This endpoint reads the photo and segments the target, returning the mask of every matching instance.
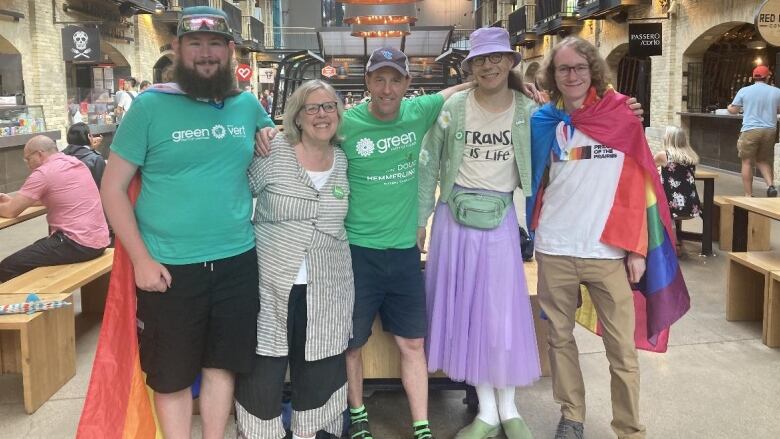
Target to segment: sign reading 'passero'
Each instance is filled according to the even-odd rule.
[[[769,44],[776,46],[780,46],[780,0],[766,0],[759,9],[755,18],[755,24],[762,38]]]
[[[629,55],[640,57],[662,55],[662,23],[629,23]]]

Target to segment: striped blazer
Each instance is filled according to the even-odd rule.
[[[340,148],[334,148],[334,168],[324,186],[318,192],[304,168],[298,163],[293,146],[288,142],[284,134],[280,133],[271,141],[271,154],[267,157],[255,157],[249,169],[250,188],[258,200],[253,218],[259,269],[260,310],[257,325],[257,354],[278,357],[288,355],[287,315],[289,294],[301,264],[306,256],[308,277],[307,298],[307,323],[305,357],[306,361],[314,361],[344,352],[351,334],[354,297],[354,285],[350,253],[344,221],[347,211],[349,192],[346,157]]]

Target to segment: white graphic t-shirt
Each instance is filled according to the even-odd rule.
[[[535,238],[535,250],[545,254],[579,257],[584,258],[619,259],[625,256],[624,250],[602,243],[600,238],[610,212],[623,164],[624,154],[608,146],[603,145],[579,131],[566,126],[562,121],[557,128],[557,141],[561,150],[560,157],[553,153],[549,183],[543,195],[543,203]]]
[[[481,107],[474,96],[474,92],[470,92],[466,101],[465,140],[464,156],[455,183],[463,187],[479,189],[485,189],[503,192],[511,192],[520,185],[519,175],[514,155],[511,132],[515,108],[514,95],[512,104],[508,109],[498,113],[491,112]]]

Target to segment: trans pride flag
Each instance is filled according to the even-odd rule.
[[[77,439],[161,439],[162,435],[157,428],[151,393],[146,386],[140,363],[136,324],[136,301],[134,273],[130,259],[121,243],[117,239],[114,255],[114,260],[102,326],[87,395],[77,432]],[[140,190],[140,178],[136,175],[129,187],[130,200],[134,203]]]
[[[636,330],[635,337],[638,348],[661,352],[665,352],[669,327],[686,313],[690,306],[690,298],[676,257],[671,216],[666,206],[667,202],[642,126],[625,104],[627,97],[609,89],[600,100],[596,95],[595,89],[591,89],[584,107],[570,115],[550,103],[532,115],[532,193],[527,202],[528,218],[538,219],[543,196],[542,178],[551,158],[551,152],[557,149],[556,127],[562,121],[601,143],[624,153],[625,159],[613,205],[601,237],[601,242],[646,256],[646,272],[639,284],[634,286],[635,292]],[[587,294],[583,294],[583,306],[578,313],[578,322],[600,335],[598,319]]]

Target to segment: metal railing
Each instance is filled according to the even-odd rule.
[[[264,45],[266,49],[287,50],[319,50],[319,44],[315,28],[295,27],[273,27],[266,29]]]
[[[509,15],[508,20],[508,33],[513,36],[522,33],[529,33],[534,31],[535,17],[535,5],[526,5],[521,7]]]
[[[248,35],[250,39],[259,43],[264,43],[264,24],[258,19],[254,17],[249,17],[249,29]]]
[[[176,7],[184,8],[196,6],[213,6],[211,0],[171,0],[169,9],[172,9]]]
[[[236,37],[242,37],[241,33],[242,25],[242,16],[241,9],[235,5],[231,2],[223,0],[221,3],[221,10],[226,14],[228,18],[228,22],[233,32]]]
[[[536,22],[546,21],[552,18],[563,17],[575,17],[577,8],[577,0],[537,0],[536,14],[535,19]]]
[[[258,19],[252,16],[243,16],[242,36],[244,45],[245,46],[251,49],[258,50],[262,50],[265,38],[264,31],[264,24]]]
[[[469,36],[475,29],[454,29],[451,36],[450,45],[451,48],[466,50],[470,50]]]

